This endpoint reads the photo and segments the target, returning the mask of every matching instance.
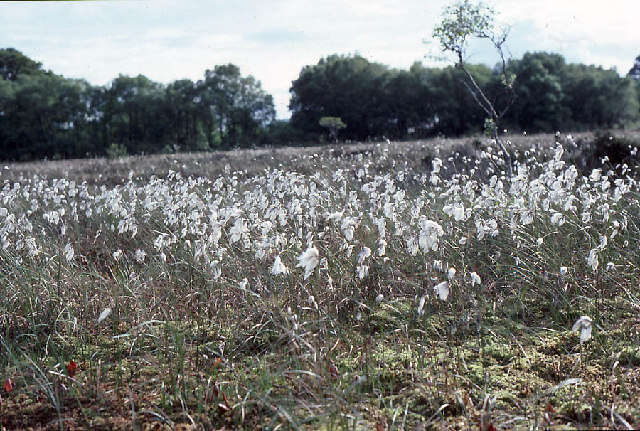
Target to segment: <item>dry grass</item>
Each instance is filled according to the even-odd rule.
[[[244,150],[221,151],[205,153],[185,153],[165,155],[131,156],[113,160],[105,159],[85,159],[5,164],[0,180],[17,181],[21,178],[36,175],[45,178],[66,178],[80,183],[84,181],[90,184],[101,185],[121,184],[126,181],[131,173],[140,178],[148,178],[152,176],[165,177],[169,171],[179,171],[185,176],[200,176],[212,178],[225,174],[225,167],[232,172],[242,171],[251,176],[262,173],[265,168],[281,167],[312,175],[317,168],[317,163],[307,157],[315,154],[326,160],[332,160],[332,167],[351,169],[359,155],[373,155],[382,145],[393,161],[412,170],[421,171],[430,169],[430,159],[437,152],[443,157],[457,150],[470,155],[477,150],[472,141],[482,141],[483,137],[452,139],[444,138],[394,143],[388,146],[383,143],[357,143],[308,147],[290,147]],[[538,134],[527,136],[517,135],[507,136],[515,149],[548,148],[555,142],[555,134]],[[615,136],[623,136],[636,141],[640,140],[640,132],[615,132]],[[593,139],[593,133],[573,133],[576,141]],[[380,165],[381,170],[389,167]]]

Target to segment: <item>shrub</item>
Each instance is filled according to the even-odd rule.
[[[323,127],[328,129],[331,140],[337,141],[337,135],[339,130],[343,129],[347,127],[340,117],[322,117],[319,121],[319,125]]]
[[[116,143],[112,143],[105,149],[106,155],[109,159],[113,159],[128,156],[128,152],[126,147],[122,144]]]
[[[640,146],[638,142],[623,136],[616,136],[612,133],[608,131],[599,131],[594,134],[593,140],[588,141],[584,140],[579,142],[579,158],[575,161],[577,166],[581,167],[585,173],[597,168],[608,166],[615,167],[619,165],[626,164],[630,166],[635,166],[638,162],[638,158],[633,149]]]

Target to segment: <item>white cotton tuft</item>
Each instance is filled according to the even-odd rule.
[[[360,265],[362,265],[365,260],[369,257],[371,256],[371,250],[367,247],[365,245],[359,253],[357,258],[359,266]]]
[[[455,268],[451,267],[448,269],[447,276],[448,280],[452,280],[455,278],[456,270]]]
[[[434,286],[434,290],[435,290],[440,300],[445,301],[447,300],[449,293],[449,289],[448,282],[444,281]]]
[[[108,307],[102,311],[98,318],[98,324],[102,323],[102,322],[110,316],[112,312],[112,309]]]
[[[138,249],[135,252],[135,257],[136,261],[140,264],[144,263],[145,257],[146,257],[146,253],[144,250]]]
[[[304,279],[306,280],[311,274],[318,264],[319,262],[319,252],[316,247],[310,246],[298,257],[298,263],[297,267],[301,267],[305,270]]]
[[[73,260],[75,253],[73,247],[69,242],[65,247],[64,249],[64,253],[65,259],[69,262]]]
[[[573,324],[572,331],[580,330],[580,342],[581,344],[587,341],[591,338],[592,326],[593,320],[588,316],[582,316]]]
[[[358,275],[358,276],[361,280],[368,276],[369,270],[369,266],[365,265],[361,265],[356,268],[356,271]]]
[[[112,253],[112,256],[115,261],[119,261],[119,260],[122,256],[123,255],[123,251],[119,249]]]
[[[419,305],[417,309],[417,313],[420,317],[421,316],[424,314],[424,307],[426,299],[426,295],[423,295],[420,299]]]
[[[271,269],[271,274],[274,275],[286,274],[289,273],[289,269],[285,266],[281,260],[280,256],[278,254],[275,259],[273,265]]]
[[[591,249],[589,255],[586,259],[587,264],[591,267],[594,272],[596,271],[599,265],[598,255],[597,253],[597,249]]]

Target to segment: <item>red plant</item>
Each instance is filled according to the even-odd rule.
[[[219,369],[222,365],[222,359],[218,357],[214,360],[212,365],[213,369],[214,370],[215,370]]]
[[[4,388],[7,393],[10,393],[14,388],[13,384],[10,378],[5,379]]]
[[[70,377],[74,377],[78,368],[78,366],[76,362],[72,360],[71,360],[67,366],[66,368],[67,372]]]

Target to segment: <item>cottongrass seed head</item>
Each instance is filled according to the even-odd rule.
[[[271,269],[271,274],[274,275],[287,274],[289,273],[289,269],[285,266],[280,257],[280,255],[277,255],[275,259]]]
[[[309,246],[298,258],[298,263],[297,267],[301,267],[305,270],[304,279],[306,280],[313,272],[319,262],[319,252],[317,248],[313,246]]]
[[[105,320],[111,315],[112,311],[112,310],[109,306],[102,311],[97,320],[98,324],[102,323]]]
[[[574,324],[571,331],[576,331],[580,330],[580,342],[581,344],[587,341],[591,338],[592,326],[593,321],[590,317],[585,315],[580,317]]]
[[[434,290],[435,290],[440,300],[445,301],[447,300],[449,293],[449,286],[447,281],[443,281],[434,286]]]

